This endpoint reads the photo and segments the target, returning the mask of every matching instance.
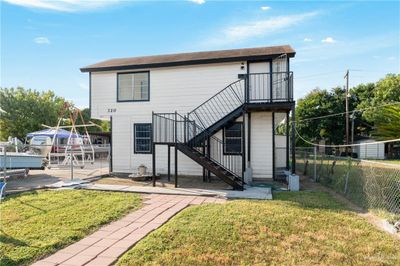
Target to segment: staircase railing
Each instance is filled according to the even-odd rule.
[[[226,170],[239,176],[242,174],[242,160],[241,155],[227,155],[224,151],[225,145],[224,141],[218,138],[210,132],[208,132],[209,127],[213,125],[237,109],[242,108],[245,103],[251,104],[285,102],[293,101],[293,76],[292,72],[274,72],[270,73],[254,73],[239,75],[240,79],[230,84],[193,110],[185,116],[178,113],[153,113],[153,142],[163,144],[184,144],[219,165],[223,166]],[[190,141],[196,139],[196,141]]]
[[[217,122],[224,117],[236,109],[243,105],[245,98],[245,89],[246,79],[240,79],[230,84],[193,110],[188,113],[189,120],[195,121],[199,125],[204,129],[205,129]]]
[[[203,131],[203,128],[194,121],[190,120],[186,116],[186,124],[187,130],[183,133],[187,136],[183,139],[187,141],[184,143],[191,148],[217,164],[224,167],[228,171],[238,176],[242,176],[242,155],[239,154],[235,155],[228,154],[225,152],[226,142],[219,138],[214,135],[208,134],[202,134],[201,140],[197,139],[197,142],[191,141],[194,137],[198,136],[198,133]]]
[[[202,139],[195,142],[189,141],[204,129],[195,123],[197,122],[188,119],[188,118],[176,112],[174,113],[153,113],[153,142],[156,144],[184,144],[188,147],[197,152],[199,156],[203,156],[220,166],[221,166],[227,171],[239,177],[242,173],[241,164],[242,160],[240,155],[227,155],[224,151],[225,145],[224,141],[217,137],[212,135],[203,134]]]
[[[264,103],[286,102],[293,101],[293,89],[292,85],[293,76],[293,72],[269,72],[267,73],[257,73],[243,74],[239,75],[240,79],[230,84],[193,110],[187,114],[190,121],[191,120],[196,121],[198,125],[205,129],[216,123],[235,110],[239,108],[245,103]]]

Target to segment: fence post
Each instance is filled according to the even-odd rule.
[[[71,169],[70,167],[71,173],[71,182],[73,179],[73,175],[74,177],[73,170],[73,157],[72,146],[70,152],[70,157]]]
[[[4,148],[3,153],[4,155],[3,168],[4,182],[7,183],[7,166],[6,168],[7,155],[6,148],[7,146],[2,147]]]
[[[347,194],[348,188],[348,184],[349,174],[351,166],[351,157],[348,157],[347,162],[347,168],[345,180],[344,193],[345,194]]]
[[[314,153],[314,164],[313,166],[314,170],[313,172],[314,182],[317,182],[317,146],[315,146],[313,147]]]

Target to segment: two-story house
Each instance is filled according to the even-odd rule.
[[[175,54],[113,59],[86,66],[80,70],[89,73],[91,117],[99,119],[111,119],[112,159],[112,172],[117,173],[134,173],[139,165],[146,165],[154,174],[171,174],[171,168],[175,168],[175,181],[179,175],[202,176],[206,180],[215,175],[236,189],[242,189],[246,181],[277,179],[283,169],[289,169],[290,156],[294,161],[294,156],[289,153],[290,142],[289,133],[289,112],[294,118],[293,76],[290,70],[290,58],[294,58],[295,52],[289,45],[280,46]],[[278,128],[284,131],[283,135],[276,134]]]

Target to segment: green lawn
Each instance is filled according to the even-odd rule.
[[[0,224],[0,265],[25,265],[37,259],[54,252],[59,249],[80,239],[105,224],[122,216],[132,210],[138,208],[141,204],[140,196],[130,193],[105,192],[78,190],[55,190],[51,191],[42,191],[30,192],[9,196],[0,204],[1,219]]]
[[[152,233],[140,242],[119,260],[118,265],[258,265],[341,265],[345,264],[366,265],[400,265],[400,242],[389,235],[378,230],[356,214],[346,209],[332,198],[329,194],[321,192],[282,192],[273,194],[276,200],[270,201],[258,201],[250,200],[232,201],[224,205],[212,204],[190,207],[179,214],[159,229]]]
[[[382,163],[391,164],[393,164],[400,165],[400,160],[372,160],[374,161]]]

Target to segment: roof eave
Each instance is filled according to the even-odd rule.
[[[238,57],[220,58],[208,59],[195,60],[191,60],[171,62],[167,62],[144,64],[126,65],[102,67],[93,67],[89,66],[81,68],[80,69],[81,72],[93,72],[112,71],[121,70],[142,69],[151,68],[168,67],[190,65],[206,64],[217,63],[221,63],[239,61],[261,60],[265,60],[272,59],[278,56],[282,55],[282,53],[278,54],[266,55],[246,56]],[[287,52],[287,56],[291,58],[295,56],[296,52],[288,53]]]

